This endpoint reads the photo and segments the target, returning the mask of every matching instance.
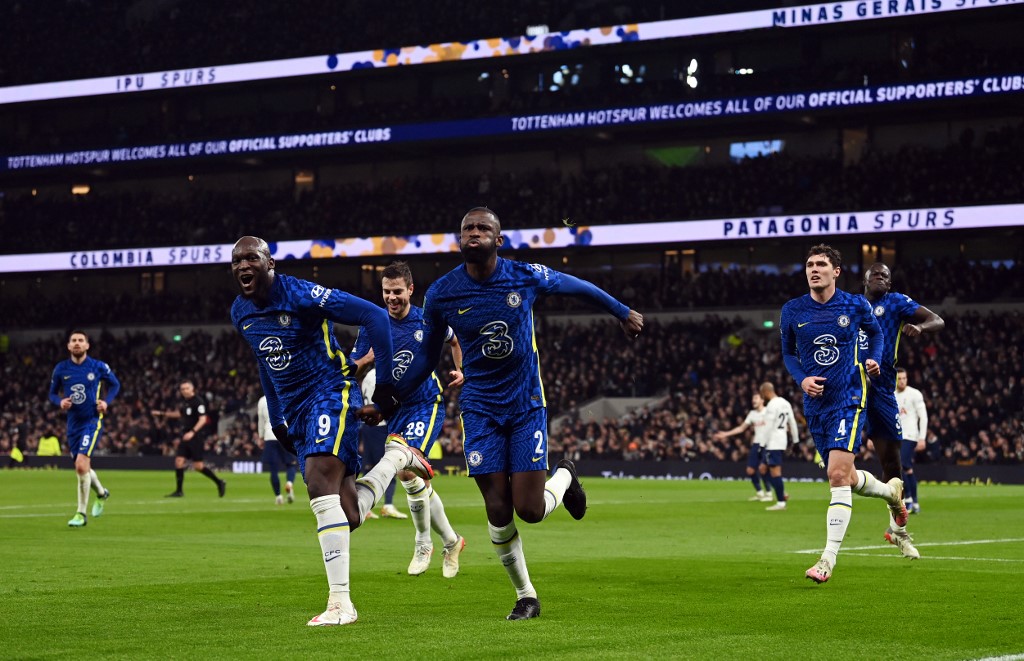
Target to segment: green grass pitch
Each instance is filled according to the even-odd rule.
[[[0,471],[0,659],[215,659],[219,658],[586,659],[690,658],[695,659],[968,659],[1024,653],[1024,509],[1024,486],[920,486],[923,513],[910,520],[923,559],[907,561],[881,539],[887,522],[883,503],[855,496],[853,520],[832,581],[819,587],[803,577],[824,541],[827,487],[820,483],[789,484],[789,511],[766,512],[747,483],[585,479],[591,509],[579,523],[560,510],[540,525],[519,524],[532,578],[542,602],[542,618],[525,622],[504,621],[516,598],[488,540],[482,502],[471,479],[447,476],[434,480],[453,524],[468,540],[458,578],[442,578],[439,542],[430,572],[417,578],[404,574],[412,552],[412,522],[374,519],[352,535],[352,590],[360,621],[346,627],[308,628],[304,622],[325,607],[326,580],[303,488],[295,505],[275,506],[266,475],[228,475],[228,496],[218,500],[213,483],[194,473],[187,474],[185,499],[163,499],[173,486],[172,472],[102,471],[101,477],[112,492],[105,514],[78,530],[65,525],[73,513],[75,479],[70,471]],[[401,487],[395,504],[407,510]]]

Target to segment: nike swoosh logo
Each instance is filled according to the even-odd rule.
[[[331,437],[323,437],[325,438],[320,438],[315,440],[315,443],[318,444],[325,442],[331,439],[329,438]]]
[[[462,308],[458,309],[458,313],[459,315],[463,315],[464,314],[472,309],[472,307],[468,307],[470,308],[460,309]]]
[[[804,322],[802,323],[798,323],[796,327],[801,328],[811,322]]]
[[[250,322],[250,323],[243,326],[243,330],[246,330],[254,324],[256,322]]]
[[[532,463],[536,463],[542,459],[544,458],[542,457],[536,457],[531,459]]]
[[[64,376],[63,379],[66,380],[73,378],[70,376]]]

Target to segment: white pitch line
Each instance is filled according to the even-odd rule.
[[[1024,654],[1013,654],[1011,655],[1007,655],[995,657],[986,657],[974,660],[972,661],[1020,661],[1024,660]]]
[[[1024,542],[1024,538],[1005,538],[1003,539],[967,540],[944,542],[935,542],[915,543],[915,547],[956,546],[986,544],[1011,543]],[[875,545],[852,547],[844,547],[842,552],[887,549],[893,545],[885,544],[887,545]],[[802,554],[812,554],[821,552],[820,548],[793,551],[793,553]]]
[[[977,557],[938,556],[937,556],[924,555],[920,559],[925,560],[967,561],[984,561],[997,562],[1024,563],[1024,559],[991,558]],[[881,556],[877,554],[857,552],[848,552],[844,550],[840,555],[847,556],[871,557],[875,558],[888,556]],[[905,559],[901,556],[893,555],[893,559]]]

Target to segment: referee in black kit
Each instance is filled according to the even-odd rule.
[[[207,414],[205,402],[196,393],[194,384],[187,379],[180,384],[179,390],[184,400],[179,410],[151,410],[153,417],[161,417],[181,420],[182,433],[177,446],[175,459],[176,481],[176,490],[166,497],[183,497],[183,482],[187,463],[191,462],[194,469],[207,477],[217,485],[219,497],[224,497],[226,490],[226,482],[218,478],[212,470],[204,465],[205,442],[210,428],[210,418]]]

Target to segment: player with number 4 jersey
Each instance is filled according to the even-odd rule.
[[[804,411],[816,448],[825,461],[831,490],[831,498],[827,513],[827,542],[820,560],[804,574],[816,583],[824,583],[830,578],[851,517],[853,491],[865,496],[883,498],[891,505],[902,504],[903,484],[898,477],[884,484],[865,471],[855,469],[854,457],[860,446],[863,414],[869,387],[868,377],[878,377],[882,343],[882,332],[865,298],[836,289],[836,280],[841,270],[841,254],[830,246],[819,244],[809,250],[804,265],[810,293],[787,302],[782,310],[780,327],[783,360],[787,369],[804,392]],[[863,330],[869,343],[866,353],[860,351],[859,334]]]

